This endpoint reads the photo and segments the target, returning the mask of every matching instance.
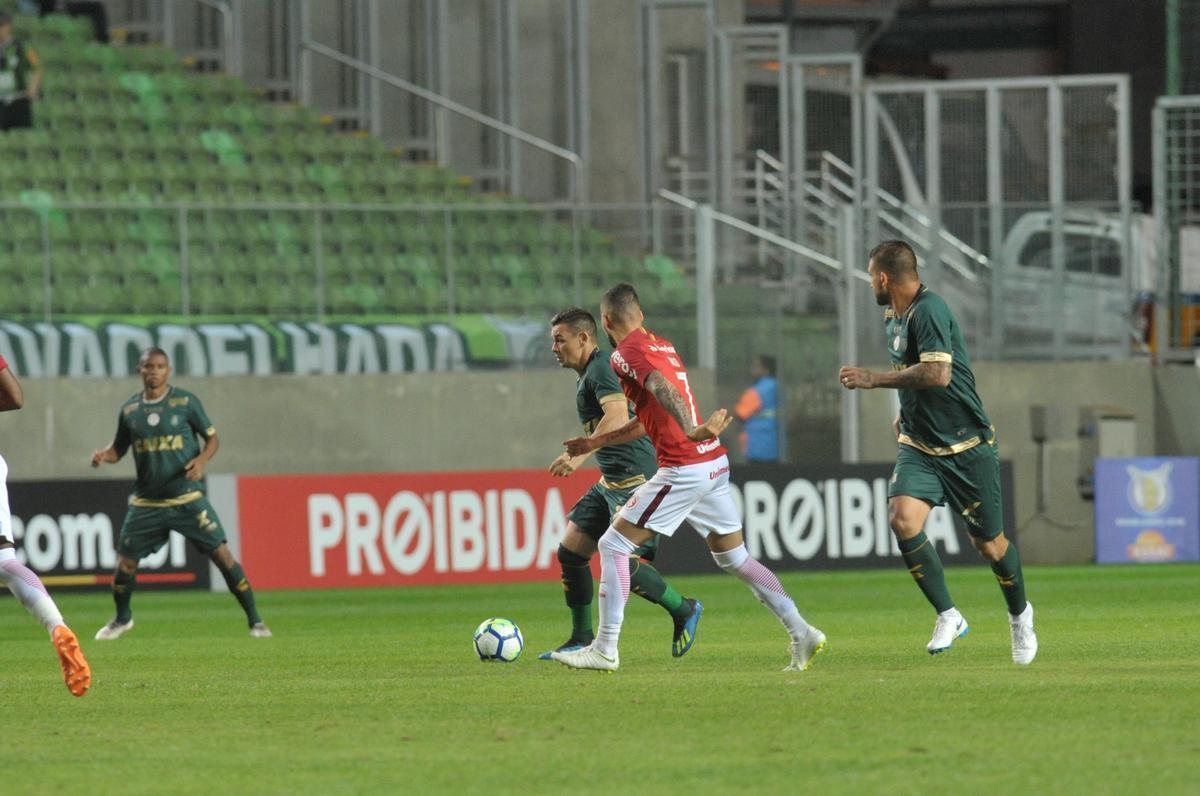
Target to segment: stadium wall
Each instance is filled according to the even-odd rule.
[[[399,472],[546,468],[561,449],[560,441],[581,431],[574,408],[574,373],[557,370],[506,370],[502,371],[385,375],[178,378],[173,382],[199,395],[219,432],[223,446],[209,471],[245,475],[296,473]],[[90,470],[90,453],[113,439],[119,406],[140,388],[137,379],[25,379],[26,405],[21,412],[0,414],[1,449],[11,468],[10,478],[21,480],[133,476],[130,461]],[[710,407],[716,394],[714,373],[693,369],[693,378],[704,407]]]
[[[1157,419],[1156,428],[1155,453],[1166,456],[1200,455],[1200,420],[1197,405],[1200,394],[1200,367],[1167,367],[1157,369],[1155,376],[1157,385],[1155,415]]]

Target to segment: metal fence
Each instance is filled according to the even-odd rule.
[[[1200,96],[1159,97],[1153,114],[1155,234],[1154,276],[1148,280],[1154,295],[1153,338],[1157,355],[1164,360],[1193,358],[1195,347],[1200,341]]]
[[[930,277],[982,333],[977,341],[984,356],[1019,358],[1106,357],[1128,355],[1133,334],[1132,212],[1128,77],[1119,74],[1075,77],[869,85],[865,97],[864,227],[867,241],[900,236],[914,240]]]
[[[637,223],[646,206],[499,203],[432,205],[398,204],[329,204],[65,203],[34,191],[21,202],[0,202],[0,213],[6,233],[0,241],[0,269],[15,286],[4,301],[7,314],[25,317],[108,312],[187,315],[256,313],[305,317],[376,312],[446,313],[489,312],[541,315],[570,303],[594,302],[596,288],[619,279],[645,280],[648,291],[673,307],[687,303],[693,266],[643,247]],[[680,211],[663,206],[655,210],[667,224],[682,224]]]

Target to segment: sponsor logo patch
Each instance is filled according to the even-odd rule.
[[[614,368],[618,373],[633,380],[637,379],[637,371],[628,364],[619,351],[613,351],[610,358]]]

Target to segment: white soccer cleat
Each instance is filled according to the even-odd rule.
[[[119,638],[134,626],[134,622],[131,618],[127,623],[122,623],[114,619],[96,632],[95,637],[96,640],[114,640]]]
[[[965,619],[957,609],[953,608],[938,614],[931,640],[927,644],[928,654],[935,655],[950,649],[956,639],[966,635],[969,631],[969,627]]]
[[[272,632],[264,623],[259,622],[250,627],[249,632],[249,636],[256,638],[267,638],[272,637]]]
[[[600,652],[591,645],[574,651],[555,651],[551,653],[551,659],[559,662],[571,668],[580,669],[588,669],[611,672],[615,672],[619,666],[619,656],[616,652],[610,657]]]
[[[1009,615],[1012,644],[1012,658],[1014,663],[1021,665],[1029,665],[1037,655],[1038,644],[1033,621],[1033,609],[1031,604],[1027,602],[1025,609],[1020,615]]]
[[[803,640],[791,642],[790,646],[791,660],[788,666],[784,667],[783,671],[805,671],[811,664],[812,658],[826,648],[826,635],[815,627],[809,626],[807,634]]]

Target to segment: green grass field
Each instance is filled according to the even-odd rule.
[[[934,616],[903,571],[783,575],[806,617],[828,633],[830,645],[807,673],[786,673],[786,636],[776,621],[735,579],[722,575],[675,579],[676,585],[707,604],[696,647],[682,660],[669,656],[670,625],[665,613],[635,597],[628,610],[619,673],[574,672],[534,657],[566,636],[566,613],[557,584],[429,589],[263,593],[258,602],[277,637],[249,639],[236,604],[226,595],[139,592],[135,598],[136,629],[116,643],[90,640],[112,612],[106,595],[61,595],[60,605],[82,639],[95,673],[91,693],[77,700],[64,689],[52,649],[42,632],[13,600],[1,610],[5,733],[3,793],[565,793],[828,793],[1041,793],[1196,793],[1200,782],[1200,566],[1154,567],[1027,568],[1042,650],[1031,668],[1012,666],[1003,603],[988,569],[963,567],[949,572],[950,585],[973,630],[950,652],[932,659],[923,651]],[[517,620],[526,635],[526,653],[513,665],[480,663],[473,654],[470,633],[491,613]]]

